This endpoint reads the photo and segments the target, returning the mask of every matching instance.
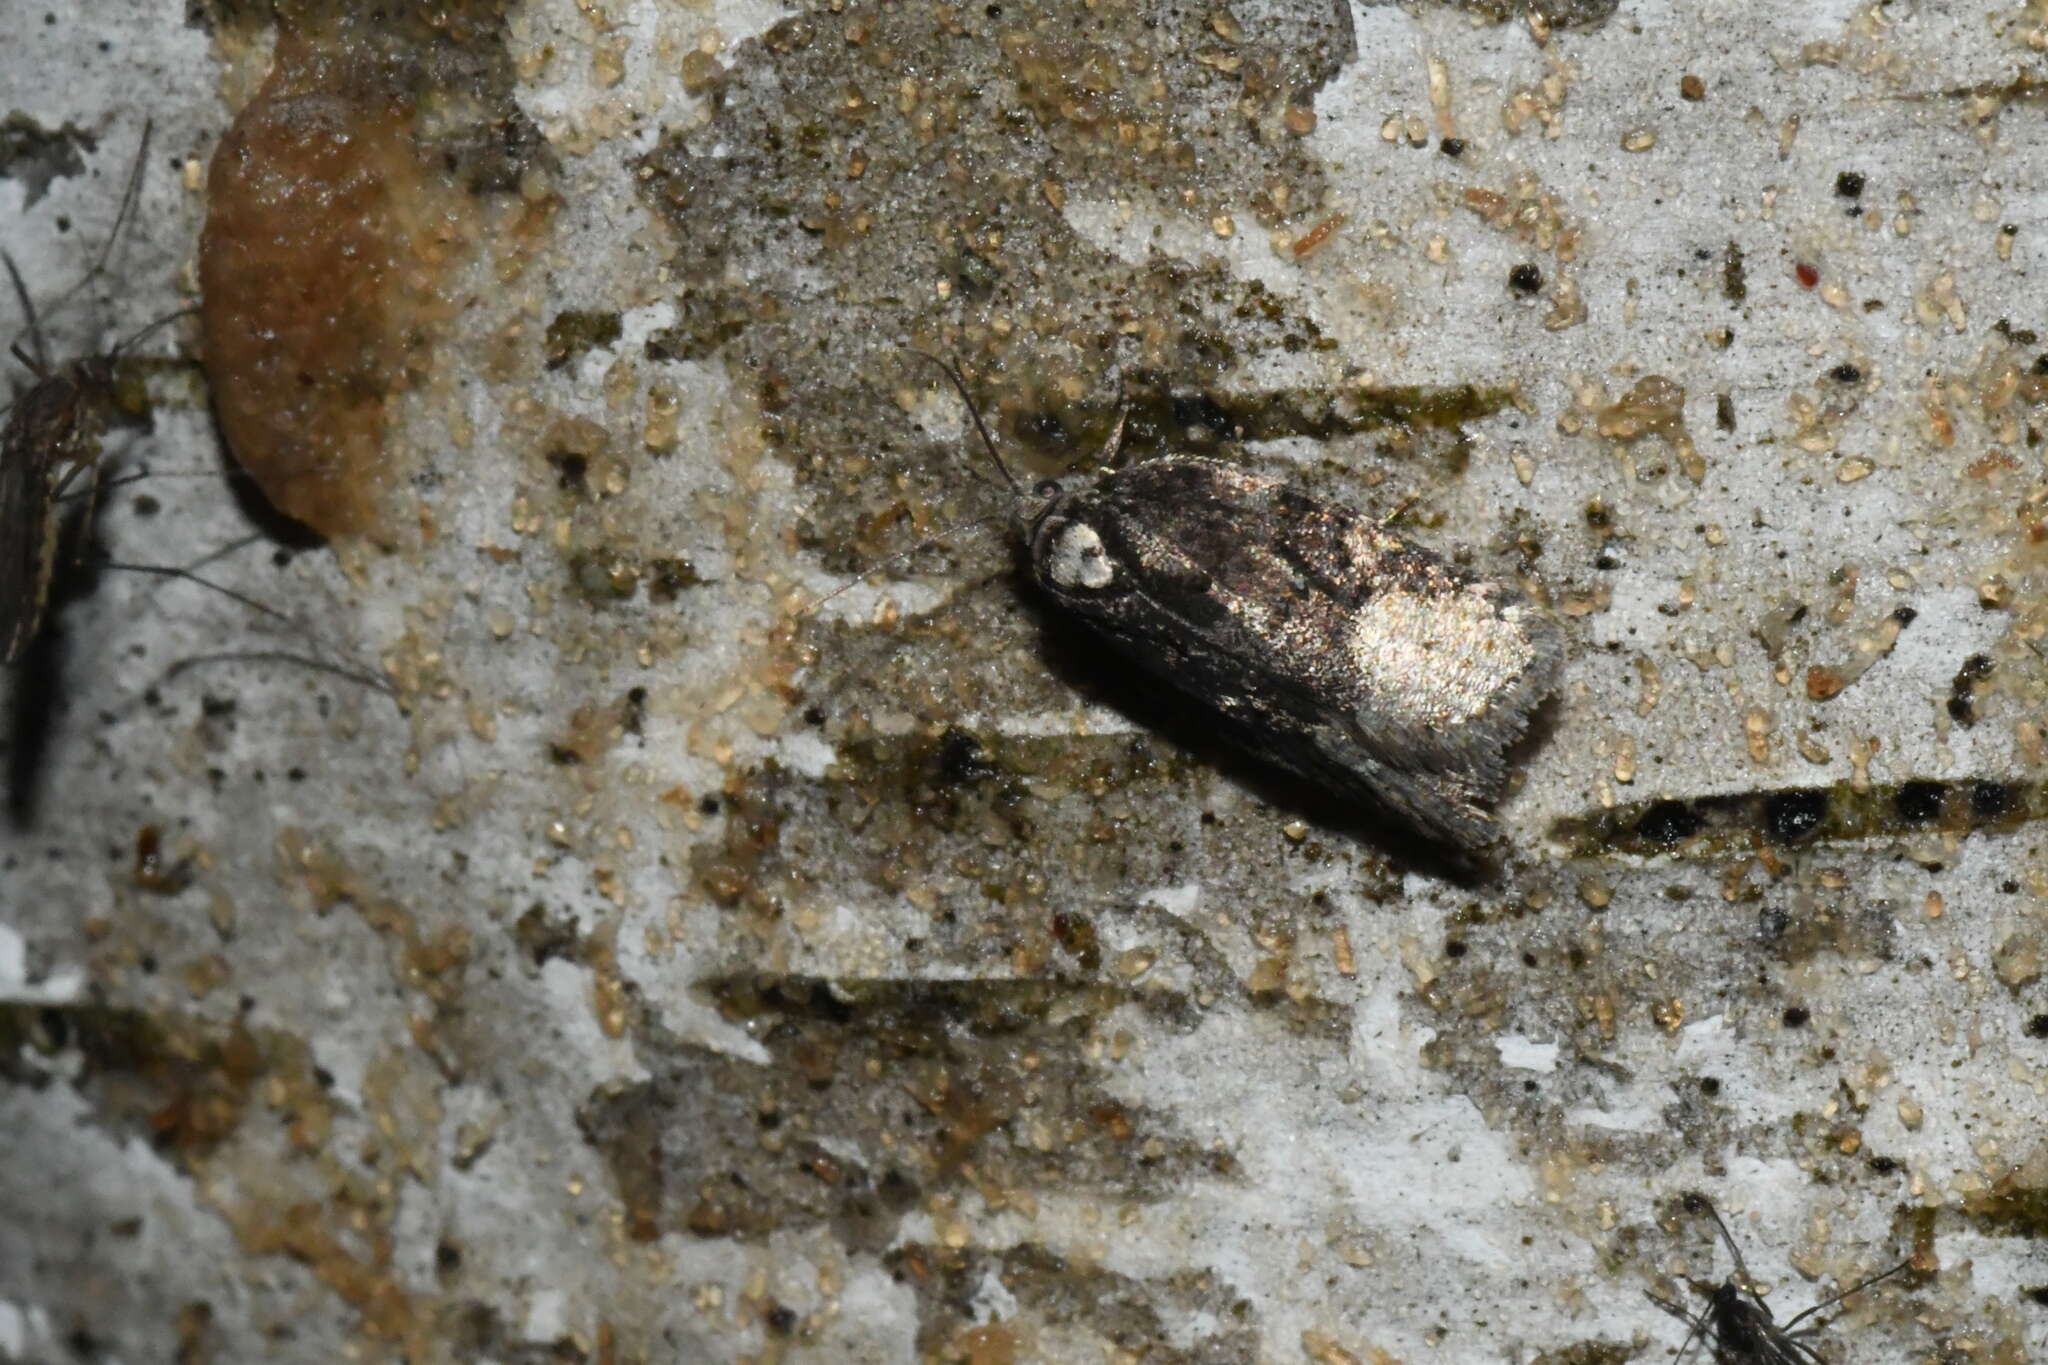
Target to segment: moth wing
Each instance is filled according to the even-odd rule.
[[[1205,695],[1217,699],[1216,708],[1237,728],[1240,747],[1337,795],[1393,814],[1432,838],[1462,849],[1480,849],[1492,842],[1498,828],[1484,804],[1494,794],[1477,786],[1460,772],[1405,768],[1389,762],[1346,723],[1315,719],[1306,709],[1285,705],[1285,694],[1270,686],[1256,692],[1245,686],[1250,679],[1240,660],[1205,650],[1194,650],[1183,656],[1183,685],[1189,676],[1202,679]]]
[[[1496,827],[1485,809],[1507,780],[1506,747],[1525,730],[1530,709],[1553,687],[1562,649],[1552,626],[1517,600],[1450,568],[1440,558],[1346,509],[1314,500],[1276,480],[1201,457],[1166,457],[1122,471],[1099,484],[1090,499],[1104,510],[1145,610],[1119,609],[1113,625],[1096,621],[1120,646],[1234,720],[1246,747],[1334,791],[1385,806],[1433,836],[1470,848],[1490,842]],[[1412,703],[1418,678],[1456,685],[1466,669],[1465,713],[1446,719]],[[1438,653],[1415,652],[1447,602],[1462,608],[1464,631],[1445,631]],[[1488,649],[1521,648],[1526,634],[1530,657],[1518,672],[1486,674]]]
[[[1497,798],[1507,779],[1506,750],[1524,733],[1534,707],[1555,688],[1563,657],[1562,640],[1554,625],[1528,604],[1453,569],[1435,555],[1353,512],[1313,502],[1290,489],[1275,488],[1269,533],[1274,550],[1341,618],[1335,625],[1370,662],[1359,671],[1373,682],[1356,700],[1352,718],[1361,743],[1396,768],[1433,775],[1446,788],[1466,790],[1465,804]],[[1462,673],[1475,680],[1461,685],[1466,702],[1483,693],[1484,702],[1453,719],[1416,713],[1403,704],[1418,676],[1457,681]],[[1446,625],[1432,654],[1416,654],[1413,644],[1425,625],[1417,616],[1436,616]],[[1493,655],[1505,646],[1527,644],[1527,660],[1513,672],[1500,672]]]
[[[1497,799],[1509,778],[1508,750],[1522,738],[1538,705],[1555,690],[1563,660],[1562,639],[1554,625],[1527,607],[1495,603],[1500,608],[1529,613],[1516,621],[1516,628],[1528,641],[1531,656],[1519,669],[1488,690],[1486,706],[1453,722],[1432,725],[1382,711],[1369,698],[1360,707],[1354,720],[1390,758],[1417,769],[1454,775],[1486,800]]]
[[[1464,848],[1478,849],[1493,841],[1498,827],[1483,803],[1496,794],[1489,788],[1478,788],[1461,772],[1398,767],[1346,736],[1327,730],[1314,736],[1315,747],[1329,765],[1315,775],[1332,787],[1360,789],[1371,801],[1383,806],[1439,840]]]

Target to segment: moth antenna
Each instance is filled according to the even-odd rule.
[[[1002,459],[966,384],[957,366],[935,355],[913,348],[906,348],[909,354],[919,357],[939,367],[959,393],[977,431],[994,464],[1013,493],[1022,499],[1024,490]]]
[[[1903,1261],[1882,1272],[1871,1276],[1807,1308],[1784,1323],[1785,1330],[1789,1333],[1798,1322],[1822,1310],[1840,1302],[1912,1266],[1912,1257]]]
[[[9,351],[21,363],[40,379],[48,376],[49,361],[32,300],[20,273],[10,254],[0,249],[0,256],[22,309],[25,321],[24,335],[30,339],[34,352],[33,358],[21,350],[19,338],[10,344]]]
[[[863,582],[869,575],[904,561],[925,549],[943,542],[957,534],[1002,520],[1006,514],[991,514],[941,530],[903,551],[888,557],[869,566],[847,582],[821,597],[806,610],[805,616],[813,615],[834,599]]]
[[[831,601],[866,580],[869,575],[905,561],[923,550],[944,542],[961,533],[980,528],[1003,519],[1008,514],[990,514],[940,530],[906,549],[868,566],[847,581],[815,601],[802,614],[806,618],[815,614]],[[907,346],[906,352],[938,366],[957,391],[993,463],[1013,493],[1022,498],[1023,490],[1003,460],[957,366],[941,357]]]

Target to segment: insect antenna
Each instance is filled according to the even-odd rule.
[[[139,200],[153,128],[153,120],[146,120],[115,220],[93,264],[84,276],[58,299],[54,307],[61,307],[74,294],[104,271],[118,240],[121,229],[132,214]]]
[[[25,318],[23,330],[9,343],[8,351],[41,383],[56,377],[42,325],[106,270],[122,230],[139,201],[154,121],[146,121],[114,221],[88,270],[39,314],[13,256],[0,250],[0,257]],[[111,383],[112,366],[122,353],[168,323],[199,311],[196,307],[182,307],[151,321],[104,353],[85,357],[72,368],[93,384],[104,387]],[[22,338],[27,338],[31,351],[23,351]]]
[[[1703,1213],[1712,1218],[1731,1256],[1736,1272],[1735,1278],[1742,1289],[1760,1302],[1740,1251],[1727,1225],[1710,1199],[1696,1192],[1688,1192],[1681,1201],[1686,1211],[1696,1215]]]
[[[906,348],[907,353],[934,364],[945,374],[961,397],[971,419],[992,461],[1013,493],[1023,498],[1025,491],[1001,457],[962,375],[956,365],[936,355],[914,348]]]
[[[1653,1293],[1649,1297],[1666,1311],[1687,1321],[1690,1329],[1679,1354],[1681,1359],[1696,1337],[1704,1338],[1713,1348],[1716,1359],[1734,1365],[1767,1365],[1797,1362],[1819,1365],[1823,1357],[1804,1339],[1822,1326],[1818,1322],[1801,1329],[1799,1325],[1818,1313],[1911,1266],[1911,1258],[1821,1300],[1782,1323],[1776,1322],[1758,1291],[1730,1229],[1711,1201],[1703,1194],[1688,1191],[1680,1202],[1686,1213],[1711,1217],[1734,1265],[1734,1273],[1710,1295],[1707,1307],[1697,1315]]]
[[[1007,513],[988,514],[938,531],[907,549],[887,557],[865,568],[852,578],[813,602],[802,614],[806,616],[814,614],[839,596],[857,586],[872,574],[904,562],[924,550],[959,535],[1003,520]],[[1021,499],[1026,492],[1003,460],[957,365],[936,355],[911,347],[904,347],[906,352],[938,367],[959,394],[977,432],[994,465],[1011,491]]]
[[[871,575],[907,560],[926,549],[944,542],[958,534],[977,529],[1002,520],[1007,514],[997,512],[946,528],[927,537],[909,548],[870,565],[854,577],[812,603],[805,615],[815,613],[837,597],[857,586]]]

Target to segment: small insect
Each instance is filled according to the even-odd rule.
[[[14,260],[2,250],[0,256],[24,314],[31,351],[24,351],[18,341],[8,349],[36,381],[5,410],[6,422],[0,430],[0,668],[21,660],[41,632],[59,565],[69,556],[64,540],[89,541],[100,480],[101,440],[106,416],[115,401],[116,369],[123,352],[163,325],[191,311],[183,308],[152,322],[111,349],[56,365],[49,357],[35,306]],[[139,199],[152,129],[146,122],[113,225],[88,271],[56,302],[58,307],[104,272],[118,237]],[[212,661],[281,661],[301,664],[390,692],[386,681],[350,664],[276,652],[238,651],[186,659],[172,670]],[[288,615],[184,568],[99,562],[98,567],[189,581],[303,632],[306,628]],[[83,493],[86,504],[68,515],[64,503],[76,493]]]
[[[1823,1324],[1799,1327],[1806,1319],[1911,1266],[1910,1259],[1815,1304],[1780,1325],[1756,1290],[1730,1231],[1707,1196],[1689,1191],[1680,1202],[1687,1213],[1712,1217],[1734,1263],[1734,1274],[1705,1293],[1706,1308],[1695,1314],[1679,1303],[1651,1292],[1647,1295],[1657,1306],[1690,1326],[1677,1357],[1682,1360],[1697,1339],[1705,1341],[1718,1365],[1827,1365],[1823,1358],[1808,1340]]]
[[[37,635],[46,611],[65,521],[61,504],[73,485],[83,480],[88,498],[96,489],[104,413],[113,393],[115,364],[121,347],[56,366],[49,359],[29,292],[11,256],[0,254],[26,318],[32,353],[23,351],[17,341],[9,350],[34,375],[35,383],[11,404],[0,438],[0,667],[15,662]],[[150,135],[146,124],[113,227],[95,262],[66,298],[103,272],[114,244],[139,195]],[[79,524],[90,523],[89,509]]]
[[[1556,688],[1564,651],[1558,626],[1512,588],[1466,573],[1378,522],[1312,497],[1283,481],[1202,456],[1168,455],[1137,463],[1070,490],[1050,481],[1027,493],[1002,460],[956,366],[917,352],[943,369],[963,399],[989,455],[1016,497],[1014,515],[1038,588],[1133,662],[1213,709],[1241,748],[1341,796],[1380,806],[1463,853],[1479,850],[1497,835],[1490,808],[1507,784],[1507,748],[1525,733],[1533,709]],[[1108,454],[1121,445],[1125,414],[1120,411]]]

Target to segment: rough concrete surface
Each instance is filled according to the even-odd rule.
[[[2003,1363],[2048,1358],[2048,874],[2041,863],[2048,566],[2047,5],[1989,3],[1456,3],[580,0],[446,6],[372,40],[342,5],[9,6],[0,51],[0,239],[47,308],[101,247],[145,119],[155,120],[139,208],[100,279],[50,313],[58,353],[104,348],[195,297],[208,161],[293,33],[316,80],[374,67],[352,107],[405,112],[382,136],[424,168],[402,247],[409,312],[372,300],[395,345],[358,409],[377,459],[343,469],[383,520],[324,544],[291,537],[228,481],[208,391],[259,394],[249,358],[203,370],[190,319],[136,342],[107,444],[97,539],[121,563],[192,566],[288,619],[172,578],[71,571],[45,641],[5,684],[11,814],[0,853],[0,1360],[1656,1362],[1686,1336],[1644,1291],[1693,1302],[1732,1268],[1686,1191],[1717,1202],[1778,1318],[1910,1257],[1814,1339],[1826,1360]],[[952,394],[909,346],[954,356],[1022,472],[1092,471],[1122,384],[1134,407],[1129,454],[1208,448],[1374,513],[1548,602],[1572,640],[1565,685],[1501,810],[1507,841],[1490,876],[1457,876],[1401,835],[1217,747],[1200,709],[1161,696],[1032,598],[1002,535],[1007,503]]]

